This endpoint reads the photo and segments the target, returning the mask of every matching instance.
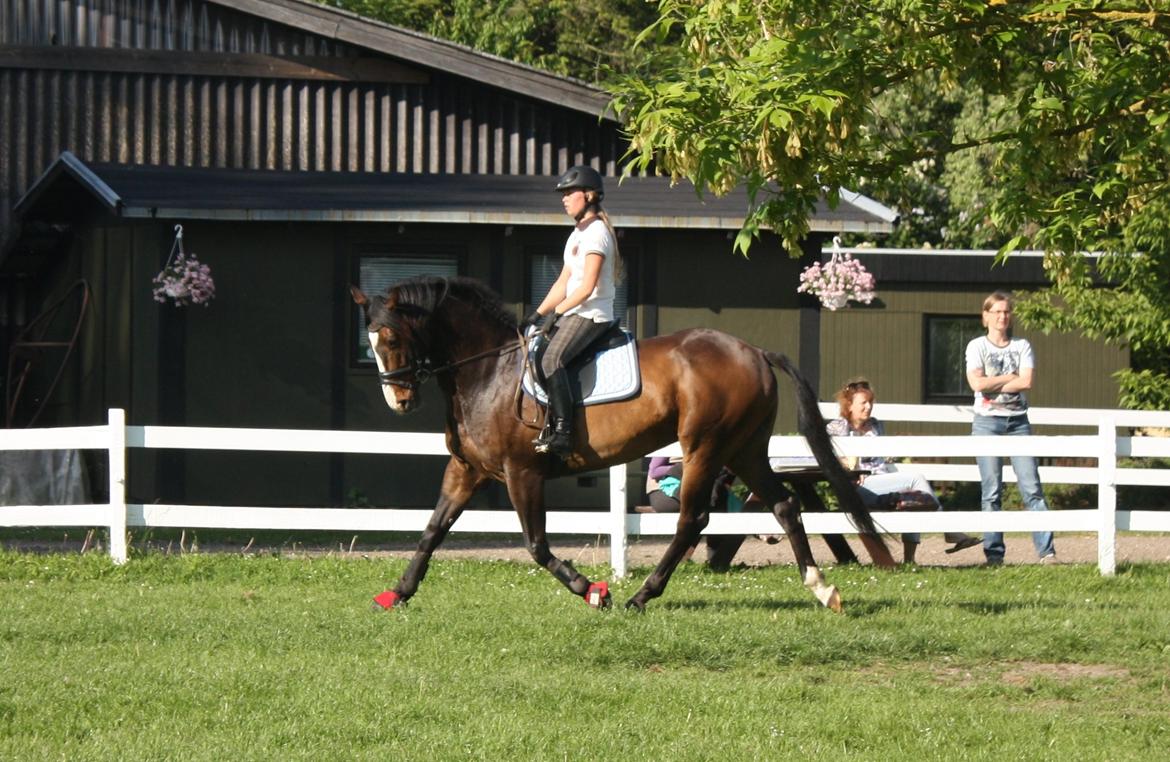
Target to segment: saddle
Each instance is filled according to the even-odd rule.
[[[577,405],[592,405],[628,399],[639,395],[641,383],[636,342],[632,334],[615,325],[586,348],[567,368]],[[536,374],[534,363],[528,361],[522,368],[522,388],[525,394],[533,398],[541,405],[548,405],[548,397]],[[535,357],[538,348],[539,334],[529,336],[528,357]]]

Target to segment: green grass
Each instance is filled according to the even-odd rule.
[[[1103,579],[1092,566],[874,570],[866,566],[828,570],[844,597],[847,613],[839,617],[818,606],[787,566],[720,573],[687,563],[645,615],[593,611],[530,564],[437,560],[417,597],[404,609],[374,615],[368,599],[395,579],[405,562],[346,558],[147,553],[118,568],[102,554],[34,555],[0,550],[0,759],[500,759],[551,760],[1001,758],[1078,760],[1162,758],[1170,735],[1170,565],[1136,565]],[[622,603],[640,583],[645,571],[612,584]]]

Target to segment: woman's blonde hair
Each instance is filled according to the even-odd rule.
[[[606,226],[610,233],[614,244],[613,254],[614,258],[613,266],[614,284],[620,283],[624,275],[623,261],[620,252],[617,233],[608,215],[601,205],[601,198],[597,191],[592,189],[586,189],[585,198],[587,204],[595,209],[598,216]]]
[[[871,401],[876,397],[869,381],[861,376],[849,380],[839,389],[835,396],[839,406],[840,418],[848,419],[854,395],[860,392],[868,395]]]

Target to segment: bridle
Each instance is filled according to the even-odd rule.
[[[378,375],[381,384],[395,386],[412,391],[435,375],[453,370],[469,363],[494,355],[500,356],[517,350],[522,346],[522,342],[519,341],[502,345],[435,368],[429,357],[414,360],[411,364],[389,371],[380,371]],[[413,380],[406,380],[402,377],[413,375]]]
[[[528,353],[528,341],[522,336],[518,335],[517,340],[435,368],[429,358],[420,359],[391,371],[379,371],[378,376],[382,386],[393,386],[412,391],[435,375],[453,370],[464,365],[493,355],[502,356],[521,349],[525,350],[524,364],[526,368],[531,360]],[[528,421],[523,417],[521,409],[523,373],[517,376],[514,398],[516,407],[514,414],[517,421],[530,428],[540,429],[538,420]],[[412,375],[414,380],[408,380],[403,377]]]
[[[435,375],[451,371],[469,363],[495,355],[500,356],[515,351],[523,346],[523,341],[518,337],[516,342],[498,346],[461,359],[435,367],[430,357],[415,358],[412,362],[390,371],[379,371],[378,376],[382,386],[395,386],[411,392]],[[448,298],[449,292],[445,289],[439,300],[439,305]],[[412,349],[420,342],[412,335],[410,343]],[[388,325],[384,327],[401,332],[401,327],[393,325]],[[394,310],[389,310],[390,315],[397,318]],[[416,354],[412,351],[411,356]]]

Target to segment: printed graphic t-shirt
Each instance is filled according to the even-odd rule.
[[[982,369],[985,378],[1008,374],[1017,374],[1026,369],[1034,368],[1034,356],[1030,344],[1026,339],[1012,338],[1006,347],[998,347],[985,336],[973,340],[966,346],[966,370]],[[1027,396],[1022,392],[976,392],[974,396],[974,410],[977,415],[1012,416],[1025,414],[1028,409]]]

